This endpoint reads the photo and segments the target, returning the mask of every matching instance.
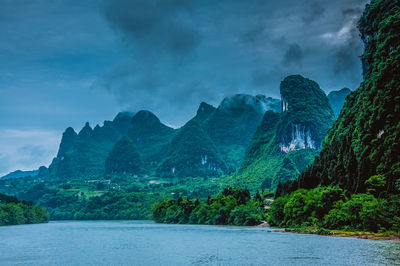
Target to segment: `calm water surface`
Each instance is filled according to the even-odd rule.
[[[189,225],[164,225],[156,224],[146,221],[65,221],[46,224],[0,227],[0,265],[162,265],[400,265],[400,242],[365,240],[353,238],[343,238],[273,232],[269,228],[251,227],[236,227]]]

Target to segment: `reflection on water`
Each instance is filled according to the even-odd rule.
[[[367,265],[371,264],[390,265],[400,265],[400,242],[365,240],[353,238],[343,238],[273,232],[269,228],[251,227],[236,227],[189,225],[161,225],[146,221],[91,221],[77,222],[70,221],[66,222],[54,222],[47,224],[0,227],[0,265]]]

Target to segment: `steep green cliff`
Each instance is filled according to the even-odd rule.
[[[346,190],[356,193],[365,192],[377,185],[377,180],[383,186],[382,191],[393,193],[398,193],[400,189],[400,75],[400,6],[399,1],[385,0],[377,0],[366,6],[364,13],[359,22],[359,29],[365,45],[365,50],[362,56],[364,68],[364,81],[358,89],[349,95],[340,115],[328,133],[319,157],[315,161],[301,176],[299,180],[299,187],[306,188],[312,188],[318,185],[338,185]]]
[[[279,183],[295,179],[300,172],[304,169],[317,153],[321,146],[322,139],[333,122],[334,116],[325,93],[320,89],[317,83],[298,75],[293,75],[284,79],[281,84],[282,113],[266,112],[263,119],[251,141],[242,164],[239,169],[233,176],[233,183],[240,187],[247,188],[254,191],[260,188],[267,189],[275,188]]]
[[[108,156],[105,162],[105,172],[111,174],[139,174],[143,172],[143,168],[142,161],[138,152],[136,148],[128,137],[124,137],[116,143],[111,151]]]
[[[217,176],[226,171],[226,167],[217,150],[214,144],[198,123],[194,121],[190,121],[186,125],[179,129],[178,133],[173,139],[169,146],[169,151],[167,155],[163,160],[157,172],[160,176],[171,177],[185,177],[208,176]]]

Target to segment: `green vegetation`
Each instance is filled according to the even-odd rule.
[[[347,193],[337,186],[334,187],[319,187],[309,190],[301,189],[297,190],[289,195],[278,197],[272,204],[269,212],[268,221],[271,225],[293,228],[321,228],[351,230],[359,230],[372,232],[387,231],[400,231],[400,195],[391,195],[386,198],[377,198],[371,194],[351,194]]]
[[[333,121],[334,116],[325,93],[320,89],[317,83],[298,75],[294,75],[286,78],[281,82],[282,113],[275,113],[271,111],[266,112],[261,123],[257,129],[247,149],[245,157],[242,164],[238,170],[233,176],[232,181],[233,186],[247,188],[254,193],[258,188],[267,189],[274,189],[281,183],[295,179],[302,172],[318,153],[322,140]]]
[[[321,152],[296,181],[287,182],[279,185],[276,194],[277,198],[272,205],[269,214],[269,223],[279,226],[301,228],[324,228],[346,230],[359,230],[373,232],[400,232],[400,226],[400,116],[394,114],[400,113],[400,31],[400,5],[398,1],[384,0],[374,0],[367,6],[359,23],[359,28],[365,44],[365,51],[362,57],[364,66],[364,81],[358,89],[350,94],[338,118],[328,133]]]
[[[257,128],[261,121],[266,110],[271,110],[279,113],[279,107],[280,101],[272,98],[267,98],[261,95],[253,96],[241,94],[237,94],[230,97],[226,97],[221,103],[218,108],[209,113],[204,120],[197,119],[197,121],[214,143],[226,165],[229,173],[235,171],[240,165],[243,159],[247,147]]]
[[[58,154],[53,160],[46,175],[56,178],[74,179],[81,178],[97,178],[104,174],[142,174],[151,176],[170,177],[200,177],[217,176],[235,171],[243,159],[244,152],[266,109],[278,110],[280,101],[260,95],[255,96],[245,95],[234,95],[223,100],[218,109],[206,103],[201,103],[196,116],[181,128],[176,130],[163,124],[152,112],[142,110],[134,114],[125,112],[120,113],[111,121],[105,121],[103,126],[96,125],[93,130],[87,122],[78,134],[71,128],[67,128],[63,135]]]
[[[359,29],[365,44],[365,50],[362,57],[365,69],[364,81],[358,89],[350,94],[337,120],[329,131],[321,152],[314,162],[301,176],[299,180],[299,188],[312,188],[318,186],[337,185],[353,193],[365,193],[371,190],[377,190],[381,193],[400,193],[400,115],[400,81],[400,5],[398,1],[382,0],[374,0],[367,6],[359,22]]]
[[[127,135],[131,140],[137,149],[145,165],[146,173],[151,174],[153,173],[161,160],[167,155],[169,144],[175,134],[175,130],[174,129],[163,124],[159,119],[159,118],[149,111],[140,111],[132,117],[130,126]]]
[[[92,177],[73,179],[58,179],[42,177],[0,180],[0,193],[17,196],[21,199],[39,205],[47,210],[51,220],[120,219],[150,219],[150,206],[156,202],[164,199],[181,197],[200,198],[218,194],[222,190],[224,185],[216,178],[201,178],[197,177],[177,178],[159,179],[152,177],[146,177],[142,175],[119,174],[115,175],[109,174],[105,176],[99,176],[97,180]]]
[[[326,94],[320,88],[316,82],[298,75],[287,76],[281,83],[280,88],[283,110],[277,129],[277,141],[280,145],[288,147],[291,150],[289,146],[293,143],[293,132],[294,128],[300,131],[295,133],[298,134],[303,130],[305,135],[303,140],[305,147],[311,147],[316,149],[320,148],[321,144],[334,120],[334,115]],[[304,148],[300,146],[297,148]]]
[[[155,221],[160,223],[199,224],[226,225],[256,225],[261,223],[264,218],[264,203],[259,193],[255,198],[251,198],[248,190],[232,189],[224,189],[222,193],[214,197],[208,198],[204,203],[197,199],[190,200],[181,198],[162,201],[157,203],[152,206],[152,217]]]
[[[125,174],[127,173],[138,174],[142,172],[142,161],[139,154],[133,144],[128,137],[124,137],[115,144],[113,148],[109,154],[105,163],[105,169],[106,173],[110,174]]]
[[[220,176],[226,169],[225,163],[221,160],[216,148],[212,141],[196,121],[190,121],[182,127],[171,142],[168,154],[158,169],[158,172],[161,177],[176,177],[199,176]]]
[[[49,216],[47,212],[42,207],[36,206],[29,202],[19,200],[15,197],[2,194],[0,194],[0,226],[5,225],[11,225],[30,224],[43,223],[48,222]]]

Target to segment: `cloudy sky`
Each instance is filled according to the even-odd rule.
[[[113,118],[120,111],[152,110],[165,123],[175,126],[180,126],[195,114],[198,104],[203,101],[216,105],[226,96],[236,93],[263,94],[279,98],[279,82],[288,74],[301,74],[316,81],[327,92],[345,87],[356,88],[361,80],[361,67],[358,56],[362,53],[362,46],[355,24],[368,0],[309,0],[305,1],[291,0],[272,1],[268,0],[45,0],[0,0],[0,175],[15,169],[29,170],[48,164],[56,153],[61,134],[66,127],[72,126],[78,131],[87,120],[93,125]]]

